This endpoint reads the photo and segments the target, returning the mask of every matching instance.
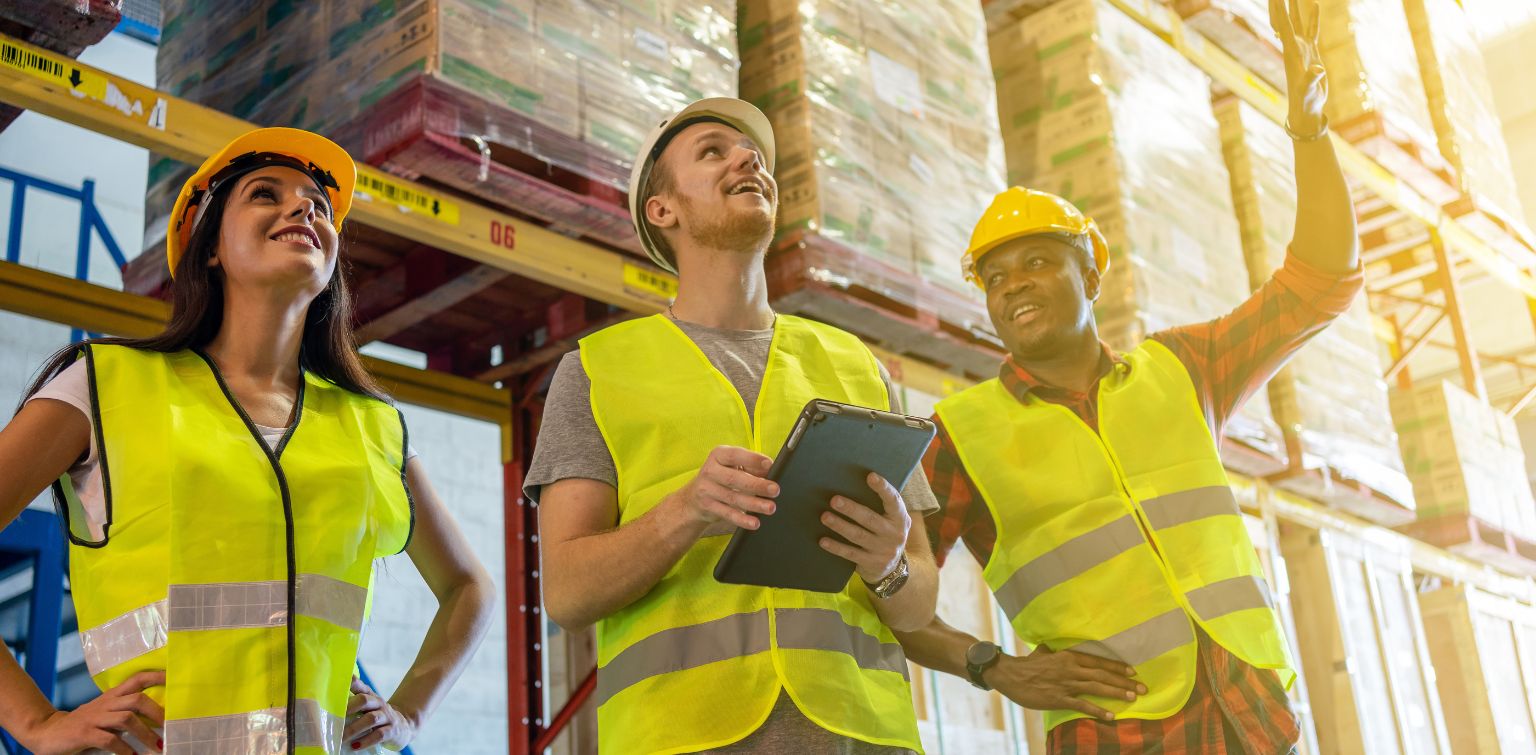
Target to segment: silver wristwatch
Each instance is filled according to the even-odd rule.
[[[864,582],[877,598],[888,599],[899,591],[908,582],[909,572],[909,564],[906,556],[903,552],[894,569],[877,583]]]

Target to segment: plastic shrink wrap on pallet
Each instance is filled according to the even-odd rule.
[[[696,0],[338,0],[323,3],[286,0],[165,0],[157,70],[160,89],[263,125],[289,125],[333,135],[357,157],[415,177],[419,175],[507,204],[509,190],[493,181],[502,162],[530,171],[568,171],[619,193],[626,189],[629,170],[641,140],[657,120],[699,97],[736,95],[738,74],[734,1]],[[150,214],[167,212],[186,169],[163,159],[152,166]],[[620,201],[613,201],[617,214],[606,219],[615,237],[631,237]],[[412,158],[410,140],[436,144],[435,159]]]
[[[1457,0],[1404,0],[1404,6],[1416,49],[1432,121],[1441,154],[1455,171],[1464,197],[1446,208],[1499,250],[1515,260],[1528,258],[1532,251],[1533,237],[1525,221],[1511,161],[1484,58],[1466,11]]]
[[[811,274],[842,289],[855,287],[941,317],[986,321],[978,292],[961,278],[959,261],[976,220],[1003,182],[992,78],[984,54],[984,20],[975,0],[935,0],[918,4],[883,0],[740,0],[741,93],[765,111],[774,124],[778,148],[777,178],[781,195],[779,244],[804,241],[802,261]]]

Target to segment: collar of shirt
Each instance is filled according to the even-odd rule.
[[[1006,389],[1020,402],[1024,402],[1030,393],[1039,393],[1043,399],[1047,395],[1069,398],[1082,398],[1085,393],[1048,384],[1037,378],[1023,366],[1018,364],[1010,353],[1000,367],[999,378]],[[1123,372],[1130,370],[1130,363],[1107,344],[1100,340],[1101,350],[1099,380],[1109,373],[1111,369],[1117,369]]]

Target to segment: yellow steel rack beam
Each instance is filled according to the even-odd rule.
[[[623,255],[574,239],[476,203],[359,164],[358,193],[349,219],[516,274],[638,313],[658,313],[676,292],[676,276]],[[199,164],[231,139],[255,126],[231,116],[172,96],[0,34],[0,100],[102,133],[187,163]],[[941,397],[956,389],[952,375],[936,367],[876,349],[876,353],[909,387]],[[127,332],[77,323],[95,332]]]
[[[94,332],[126,337],[144,337],[160,332],[169,316],[170,308],[166,302],[115,290],[14,263],[0,262],[0,309]],[[511,400],[509,391],[443,373],[418,369],[364,356],[368,367],[390,394],[400,400],[471,418],[505,425],[511,417]]]
[[[1446,214],[1441,208],[1417,193],[1379,164],[1334,133],[1332,139],[1345,172],[1398,210],[1435,230],[1448,246],[1462,253],[1498,279],[1522,291],[1529,297],[1536,297],[1536,279],[1530,270],[1536,269],[1536,252],[1522,266],[1493,249],[1475,234]],[[1280,93],[1212,42],[1186,26],[1175,12],[1153,0],[1108,0],[1115,6],[1164,40],[1211,77],[1278,124],[1283,124],[1286,117],[1286,101]]]

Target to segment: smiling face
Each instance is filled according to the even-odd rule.
[[[1004,243],[983,256],[977,265],[977,272],[986,291],[988,310],[997,333],[1018,361],[1027,362],[1055,357],[1094,331],[1092,306],[1099,293],[1099,273],[1089,264],[1086,252],[1059,238],[1044,235],[1019,238]]]
[[[336,267],[339,242],[325,194],[308,175],[290,167],[270,167],[255,171],[240,178],[227,197],[220,229],[218,247],[210,263],[222,269],[228,285],[280,286],[297,288],[313,297],[325,287]]]
[[[756,253],[764,249],[773,237],[778,195],[776,182],[768,171],[757,145],[745,134],[721,123],[707,122],[686,126],[674,137],[656,161],[651,178],[655,193],[643,204],[647,220],[674,251],[680,246]]]

